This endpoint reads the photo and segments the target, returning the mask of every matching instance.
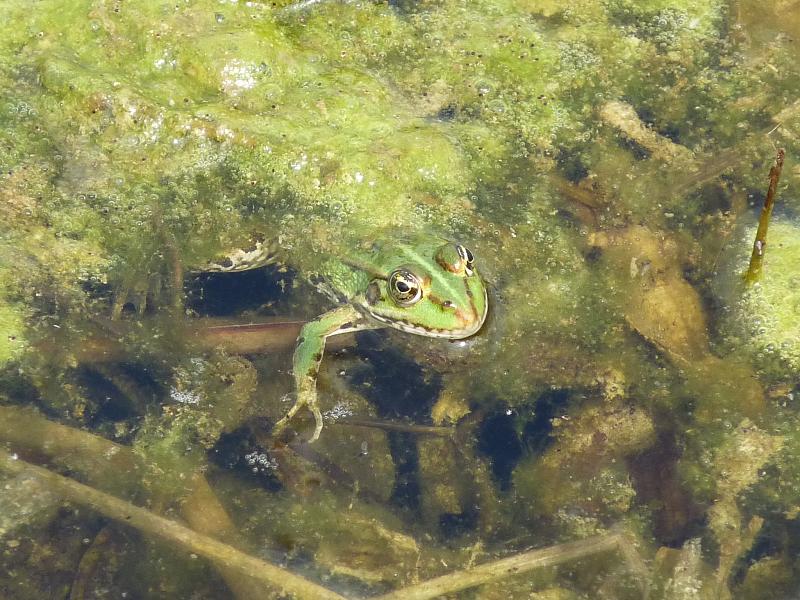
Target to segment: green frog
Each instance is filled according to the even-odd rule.
[[[320,269],[324,285],[340,302],[340,306],[305,324],[299,335],[293,358],[293,374],[296,391],[296,401],[286,415],[275,425],[274,434],[282,431],[297,412],[306,406],[315,417],[315,429],[309,441],[317,440],[324,424],[317,400],[316,381],[327,338],[334,335],[360,330],[387,327],[426,337],[453,339],[464,339],[478,332],[485,320],[488,308],[487,289],[476,269],[474,256],[465,246],[438,238],[429,237],[409,242],[397,242],[373,249],[366,258],[355,260],[330,260]]]

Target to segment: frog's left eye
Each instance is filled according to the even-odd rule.
[[[465,271],[468,276],[472,275],[474,270],[474,257],[471,251],[467,248],[461,244],[457,244],[456,247],[458,253],[464,264]]]
[[[389,294],[395,303],[405,307],[410,306],[418,302],[422,297],[422,287],[420,279],[408,269],[401,268],[393,271],[388,278],[388,290]]]
[[[439,248],[436,254],[436,262],[443,268],[449,272],[461,275],[471,276],[474,272],[474,257],[470,250],[461,244],[449,243]]]

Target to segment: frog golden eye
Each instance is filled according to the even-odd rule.
[[[420,279],[407,269],[401,268],[393,271],[388,278],[388,292],[394,302],[400,306],[410,306],[418,302],[422,297],[422,288]]]
[[[474,257],[472,253],[469,249],[462,245],[458,244],[456,247],[459,256],[462,260],[464,264],[465,271],[468,276],[473,274],[474,270]]]

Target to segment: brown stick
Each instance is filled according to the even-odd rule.
[[[188,329],[189,335],[193,336],[193,340],[204,350],[222,346],[226,351],[236,354],[261,353],[273,352],[294,347],[298,335],[304,323],[303,321],[286,320],[264,323],[232,324],[219,324],[210,318],[202,321],[191,323]]]
[[[91,433],[47,420],[34,410],[11,406],[0,406],[0,446],[6,446],[24,457],[59,465],[77,473],[92,485],[110,489],[115,493],[129,493],[138,487],[141,466],[138,458],[129,447],[117,444]],[[204,477],[197,473],[191,480],[191,490],[181,504],[181,515],[194,531],[224,540],[236,539],[236,527]],[[238,572],[222,567],[219,571],[237,600],[253,600],[264,597],[261,583],[245,577]]]
[[[429,435],[441,437],[452,437],[454,433],[453,427],[435,426],[426,426],[395,422],[387,420],[364,417],[343,417],[329,423],[334,426],[347,426],[382,429],[388,431],[396,431],[422,435]]]
[[[113,535],[111,526],[105,525],[98,533],[80,560],[77,569],[70,591],[69,600],[86,600],[90,581],[99,565],[110,541]]]
[[[427,600],[469,588],[493,582],[537,568],[554,565],[602,552],[617,550],[621,540],[620,535],[615,533],[588,538],[580,541],[561,544],[542,549],[534,550],[474,567],[458,571],[376,597],[371,600]]]
[[[180,339],[193,343],[195,348],[201,351],[205,351],[220,347],[233,354],[258,354],[275,352],[293,348],[298,334],[305,321],[287,320],[277,320],[272,322],[252,323],[232,323],[221,319],[205,318],[186,321]],[[130,348],[126,341],[126,336],[133,330],[141,335],[150,327],[158,326],[144,318],[135,322],[121,321],[96,322],[95,333],[86,337],[74,351],[75,356],[79,362],[96,363],[111,362],[124,360],[130,356]],[[37,343],[37,349],[46,354],[58,350],[60,341],[51,339],[46,339]],[[340,343],[340,347],[352,342],[352,336],[342,335],[332,339],[332,344]],[[348,339],[336,340],[341,337]]]
[[[305,322],[297,320],[276,320],[271,322],[249,323],[232,323],[221,319],[205,318],[193,320],[187,320],[182,338],[193,343],[195,348],[201,351],[205,351],[220,347],[233,354],[260,354],[277,352],[293,348],[300,330]],[[74,352],[77,359],[81,362],[98,363],[125,360],[130,354],[130,349],[125,342],[125,337],[133,327],[140,333],[152,324],[143,319],[133,325],[129,322],[121,321],[114,321],[98,325],[96,333],[87,337]],[[342,348],[353,344],[354,334],[343,334],[331,338],[325,348],[331,349]],[[53,352],[57,347],[53,340],[47,340],[38,343],[38,349],[43,353]]]
[[[2,451],[0,455],[0,470],[17,475],[24,475],[37,479],[70,502],[91,507],[107,517],[136,528],[148,534],[176,544],[188,551],[207,558],[216,564],[239,572],[299,598],[327,600],[346,600],[342,596],[293,573],[250,555],[208,536],[195,532],[188,528],[110,495],[14,457]]]
[[[767,242],[766,240],[769,223],[774,203],[778,183],[784,162],[785,150],[782,148],[777,151],[775,163],[770,170],[769,176],[770,182],[766,198],[760,215],[758,227],[748,270],[746,274],[745,279],[750,285],[759,279],[761,274],[763,263],[763,258]]]
[[[80,475],[93,485],[99,485],[116,493],[128,493],[136,487],[141,477],[141,466],[137,457],[129,447],[117,444],[95,434],[48,420],[31,408],[12,406],[0,406],[0,447],[18,453],[29,460],[58,465]]]

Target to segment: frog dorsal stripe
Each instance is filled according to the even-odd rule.
[[[438,285],[447,291],[450,296],[455,297],[459,297],[462,292],[456,289],[447,278],[441,276],[441,272],[435,268],[430,268],[428,273],[431,278],[436,280]],[[411,262],[422,265],[428,265],[432,262],[430,258],[421,255],[408,245],[403,244],[398,247]]]

